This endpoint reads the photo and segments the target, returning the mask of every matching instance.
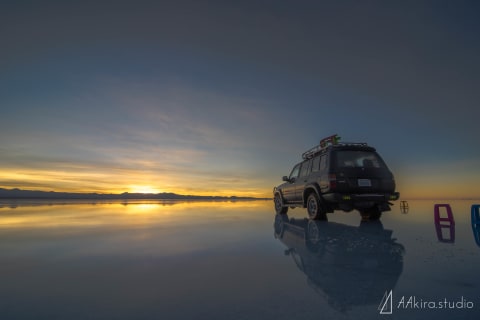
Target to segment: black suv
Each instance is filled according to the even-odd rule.
[[[284,183],[273,189],[275,209],[278,214],[286,214],[289,207],[306,207],[310,219],[321,220],[326,219],[326,214],[336,210],[351,211],[355,209],[359,211],[362,217],[374,220],[379,219],[383,211],[389,211],[392,204],[388,201],[399,199],[399,193],[395,191],[395,183],[393,175],[375,149],[365,143],[339,143],[340,137],[333,135],[321,140],[319,145],[310,149],[302,154],[303,161],[295,165],[289,176],[283,176]]]

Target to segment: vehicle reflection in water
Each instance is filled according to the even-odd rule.
[[[400,203],[400,212],[404,214],[408,214],[409,210],[409,205],[407,201],[403,200]]]
[[[438,241],[444,243],[455,243],[455,226],[454,224],[446,225],[439,224],[435,224],[437,237]]]
[[[475,204],[471,206],[471,221],[472,229],[476,245],[480,247],[480,206],[479,204]]]
[[[288,248],[284,254],[291,256],[299,269],[306,274],[308,284],[320,295],[325,297],[330,305],[337,310],[344,312],[355,306],[378,304],[386,290],[393,290],[403,270],[403,257],[405,253],[404,247],[391,237],[393,231],[384,229],[381,221],[362,221],[358,227],[333,222],[289,219],[287,215],[276,215],[274,225],[274,235]]]
[[[447,221],[442,223],[438,221],[435,221],[435,225],[437,237],[438,241],[444,243],[455,243],[455,224],[451,222]]]
[[[452,210],[450,204],[434,204],[434,222],[438,241],[444,243],[455,243],[455,222]],[[446,215],[442,215],[441,208],[445,208]]]

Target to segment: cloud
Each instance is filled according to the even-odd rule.
[[[7,173],[17,172],[32,175],[31,184],[40,182],[31,170],[41,171],[50,187],[58,177],[62,187],[74,188],[73,181],[54,175],[53,170],[80,180],[79,188],[95,187],[94,180],[105,187],[104,181],[144,185],[151,184],[187,190],[227,189],[232,183],[244,192],[251,192],[252,186],[266,191],[300,159],[301,152],[317,143],[323,136],[338,133],[346,139],[371,142],[398,168],[407,168],[408,164],[435,161],[441,167],[456,159],[479,159],[477,136],[479,65],[478,19],[469,5],[437,6],[435,10],[424,4],[384,4],[304,2],[300,4],[249,2],[238,3],[185,1],[175,2],[114,2],[83,1],[79,3],[9,4],[0,13],[3,48],[0,52],[1,145],[0,164]],[[92,181],[77,172],[106,173],[103,180],[93,175]]]

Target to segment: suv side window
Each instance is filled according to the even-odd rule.
[[[308,175],[310,172],[310,167],[312,160],[308,160],[310,161],[303,162],[302,167],[300,171],[300,177],[304,177]]]
[[[294,180],[298,177],[300,170],[300,168],[301,164],[297,164],[293,169],[289,177],[290,180]]]
[[[321,154],[320,163],[320,171],[322,171],[326,169],[327,167],[327,157],[324,153],[322,156]]]
[[[311,171],[313,172],[317,172],[319,170],[320,156],[315,156],[317,157],[313,158],[312,167]]]

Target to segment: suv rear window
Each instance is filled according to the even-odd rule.
[[[374,152],[369,151],[351,150],[341,150],[336,153],[336,161],[337,167],[344,167],[359,168],[363,167],[368,168],[385,168],[384,164],[380,157]]]

